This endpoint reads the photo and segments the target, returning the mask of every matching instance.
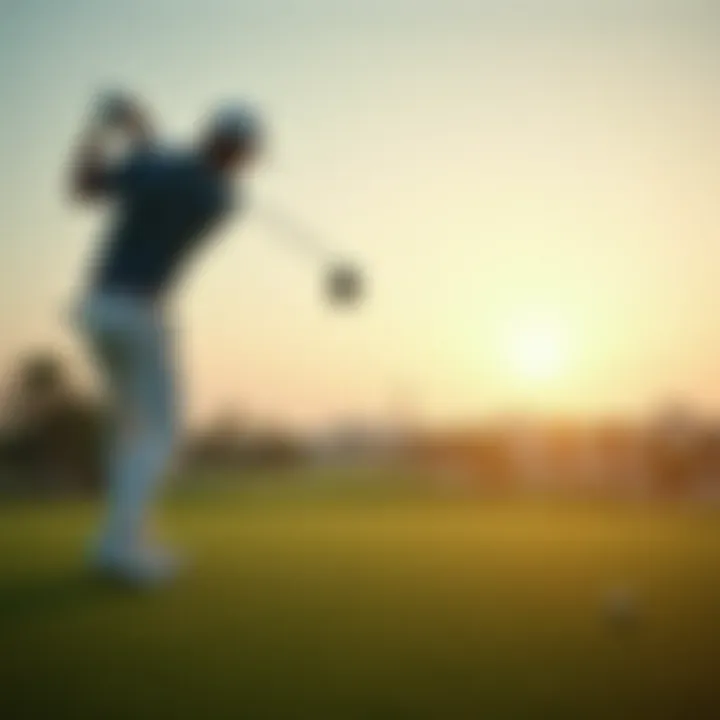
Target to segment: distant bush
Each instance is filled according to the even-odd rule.
[[[100,404],[84,396],[70,383],[65,366],[60,359],[50,354],[44,353],[25,358],[20,364],[12,380],[13,386],[4,409],[7,421],[0,438],[0,469],[5,477],[3,488],[33,494],[54,495],[61,494],[94,493],[100,489],[102,480],[102,441],[106,420],[106,414]]]

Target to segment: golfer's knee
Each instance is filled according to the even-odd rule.
[[[171,458],[175,451],[178,440],[178,436],[177,427],[173,417],[162,416],[154,419],[150,433],[159,455],[161,455],[166,462]]]

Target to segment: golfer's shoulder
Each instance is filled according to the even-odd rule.
[[[156,144],[146,149],[145,154],[141,161],[147,163],[149,166],[158,168],[170,173],[186,173],[192,169],[193,162],[191,154],[182,148],[165,144]]]
[[[153,178],[163,186],[168,184],[173,187],[188,187],[197,188],[203,184],[204,179],[198,171],[196,159],[185,149],[169,145],[161,145],[157,144],[139,151],[134,161],[137,175]]]
[[[166,149],[157,145],[144,145],[133,149],[121,162],[120,166],[124,173],[131,178],[141,178],[146,175],[155,173],[158,171],[167,170],[174,162],[172,159],[172,153],[168,154]]]
[[[147,168],[160,169],[171,172],[184,170],[188,168],[191,163],[189,154],[181,148],[156,142],[155,143],[143,145],[135,148],[128,158],[128,162],[140,168]]]

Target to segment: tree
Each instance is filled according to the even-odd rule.
[[[45,493],[91,492],[99,488],[101,477],[101,437],[105,423],[105,413],[99,403],[81,393],[71,380],[69,371],[61,358],[51,352],[40,352],[26,356],[20,361],[11,379],[12,384],[5,409],[9,422],[0,450],[5,456],[5,465],[9,465],[12,473],[20,478],[26,490]]]

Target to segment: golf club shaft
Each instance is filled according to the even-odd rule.
[[[321,240],[296,218],[292,216],[285,210],[276,205],[265,202],[260,203],[256,201],[253,205],[254,210],[258,213],[273,232],[273,238],[295,251],[322,263],[331,263],[339,261],[339,257],[337,253],[326,246]]]

